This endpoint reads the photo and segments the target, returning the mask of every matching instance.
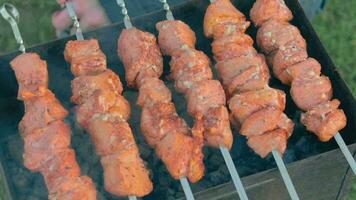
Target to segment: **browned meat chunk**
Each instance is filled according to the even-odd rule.
[[[225,46],[225,48],[219,49],[213,49],[214,57],[214,59],[218,62],[222,61],[226,61],[237,57],[242,57],[244,56],[249,57],[253,57],[257,55],[257,53],[256,49],[252,46],[245,44],[240,44],[232,43],[230,44]]]
[[[203,52],[188,48],[184,48],[181,53],[176,55],[172,57],[170,64],[171,68],[171,76],[175,81],[175,87],[178,91],[182,93],[186,93],[190,89],[194,86],[193,85],[201,81],[206,80],[212,79],[213,75],[210,66],[211,64],[209,59]]]
[[[194,116],[199,113],[204,114],[211,108],[214,107],[224,106],[226,104],[226,100],[224,91],[219,81],[213,80],[207,80],[205,81],[201,81],[201,82],[190,89],[187,94],[187,102],[188,112],[193,116]]]
[[[157,103],[151,106],[143,107],[141,118],[141,129],[146,141],[151,147],[155,147],[167,134],[172,134],[176,132],[186,134],[190,133],[188,127],[184,120],[177,115],[174,104],[170,102],[171,103]]]
[[[333,136],[337,134],[339,130],[343,129],[346,125],[346,118],[345,114],[342,109],[338,109],[340,104],[339,100],[335,99],[334,100],[321,104],[320,104],[307,112],[302,114],[301,121],[307,128],[310,131],[316,134],[321,141],[326,141],[330,140]]]
[[[209,108],[204,115],[200,113],[196,114],[195,117],[196,122],[193,128],[192,132],[196,132],[202,134],[205,141],[208,145],[217,148],[219,148],[221,145],[231,149],[233,141],[233,138],[230,125],[228,112],[227,108],[223,104],[223,106]]]
[[[152,183],[149,178],[149,175],[141,158],[140,158],[138,150],[135,144],[130,147],[122,150],[114,154],[109,155],[101,157],[101,161],[104,171],[104,185],[106,190],[111,193],[120,196],[126,196],[133,195],[139,197],[145,196],[152,191],[153,187]]]
[[[172,99],[170,90],[166,86],[163,81],[157,78],[148,78],[142,80],[142,84],[139,89],[139,94],[137,102],[138,105],[142,107],[148,106],[152,105],[156,103],[167,103],[171,102]]]
[[[270,88],[266,88],[261,90],[251,91],[234,95],[229,101],[229,108],[231,111],[231,116],[233,120],[237,127],[241,127],[246,118],[248,118],[252,114],[257,111],[263,108],[272,106],[276,108],[281,111],[285,110],[286,97],[284,92],[276,89]]]
[[[251,19],[256,26],[260,26],[267,21],[271,19],[281,21],[285,21],[285,22],[289,21],[294,17],[289,9],[285,4],[284,0],[257,0],[250,11],[250,15]]]
[[[306,42],[300,33],[298,28],[288,23],[274,20],[270,20],[262,25],[257,32],[256,38],[258,46],[266,53],[268,54],[274,51],[279,49],[283,49],[286,45],[292,42],[295,43],[295,47],[306,49]]]
[[[299,108],[305,111],[309,110],[320,104],[328,102],[332,96],[332,88],[331,83],[328,77],[324,76],[313,76],[311,77],[299,77],[295,79],[292,83],[291,88],[291,94],[294,101]]]
[[[71,70],[74,76],[87,75],[94,75],[100,73],[106,69],[106,57],[100,49],[98,41],[94,39],[89,40],[73,41],[67,42],[65,49],[64,55],[67,62],[71,63]]]
[[[18,99],[22,100],[30,98],[36,96],[40,96],[46,93],[48,85],[48,76],[47,65],[45,61],[41,60],[38,54],[34,53],[25,53],[18,56],[13,60],[12,60],[10,64],[15,73],[18,84],[19,84]]]
[[[71,101],[76,104],[81,104],[83,103],[93,95],[95,91],[100,90],[107,90],[112,92],[118,95],[122,93],[123,89],[119,76],[117,75],[112,71],[108,69],[107,70],[100,74],[93,76],[89,75],[85,76],[80,76],[74,79],[71,84],[72,88],[72,92],[73,94],[71,98]]]
[[[235,34],[239,34],[245,32],[245,30],[249,27],[250,23],[249,21],[240,22],[243,24],[237,24],[233,22],[228,22],[216,24],[214,27],[213,33],[214,39],[215,40],[229,36],[233,36]]]
[[[46,184],[49,188],[53,188],[55,185],[61,178],[66,177],[70,177],[74,178],[80,176],[80,168],[76,160],[75,154],[74,150],[70,149],[69,149],[61,151],[57,154],[55,154],[47,161],[44,164],[40,169],[40,171],[44,177]]]
[[[249,138],[247,143],[249,147],[253,149],[260,157],[264,158],[270,153],[274,150],[276,150],[282,155],[283,155],[286,149],[287,145],[287,135],[286,130],[282,129],[277,129],[265,133],[261,135],[253,136]]]
[[[287,84],[288,82],[288,78],[284,73],[287,67],[291,66],[300,62],[301,62],[305,61],[308,57],[307,51],[303,48],[299,48],[294,45],[289,46],[289,45],[284,49],[280,49],[274,54],[273,61],[273,71],[275,75],[282,83]]]
[[[156,28],[159,32],[158,39],[159,45],[163,54],[166,55],[172,55],[181,49],[184,44],[190,48],[194,48],[196,41],[195,33],[194,33],[188,25],[183,22],[179,20],[164,20],[166,21],[161,21],[156,24]]]
[[[125,67],[125,73],[126,79],[128,86],[133,87],[138,85],[141,80],[145,77],[147,78],[148,76],[157,78],[160,77],[163,71],[163,61],[161,53],[156,40],[155,36],[150,33],[141,31],[141,30],[134,28],[124,29],[120,35],[118,42],[118,54]]]
[[[130,126],[127,122],[119,121],[111,118],[106,115],[100,115],[102,116],[95,117],[90,121],[89,125],[88,130],[95,145],[96,153],[101,156],[106,156],[118,152],[122,151],[136,145]]]
[[[287,131],[289,131],[293,130],[294,124],[283,112],[273,107],[268,107],[254,113],[247,118],[242,125],[240,132],[243,135],[249,138],[253,136],[261,135],[267,132],[274,130],[278,128],[281,128]],[[289,132],[288,135],[290,134]]]
[[[41,129],[37,129],[35,130],[24,138],[24,165],[32,171],[38,171],[43,165],[46,161],[50,159],[55,154],[65,149],[67,149],[70,144],[70,130],[69,126],[62,121],[58,120],[58,121],[53,122],[46,127]]]
[[[230,0],[217,0],[215,1],[209,5],[206,11],[204,19],[204,32],[206,37],[212,37],[216,35],[213,35],[219,24],[229,23],[233,23],[238,25],[241,32],[243,32],[247,29],[250,24],[250,23],[246,21],[245,16],[233,6]]]
[[[49,188],[49,200],[96,200],[96,192],[95,187],[92,181],[89,177],[85,176],[80,176],[82,177],[64,177],[59,180],[56,185],[51,188]]]
[[[284,79],[286,84],[291,84],[292,80],[297,77],[302,77],[319,76],[321,72],[321,66],[319,62],[313,58],[309,58],[304,61],[301,62],[287,67],[285,71],[284,69],[283,75],[281,75],[281,77],[285,77]]]
[[[20,123],[19,124],[19,131],[23,137],[27,136],[27,135],[32,133],[36,129],[44,128],[50,123],[54,121],[63,119],[67,116],[68,112],[63,107],[58,100],[57,100],[52,92],[47,89],[43,96],[33,97],[25,101],[25,114]]]
[[[247,46],[252,46],[253,44],[253,40],[249,35],[242,33],[237,32],[237,33],[232,34],[218,39],[214,39],[211,46],[212,46],[212,51],[214,55],[217,55],[217,57],[221,57],[218,55],[225,53],[229,48],[229,46],[235,45],[242,46],[246,45]]]
[[[193,146],[192,150],[191,157],[188,168],[188,172],[187,176],[189,180],[191,183],[195,183],[202,179],[203,175],[204,177],[205,167],[203,162],[203,158],[204,156],[202,150],[202,149],[204,145],[203,141],[197,138],[194,138],[193,142]]]

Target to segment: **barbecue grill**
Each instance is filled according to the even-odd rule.
[[[296,124],[293,136],[289,141],[284,160],[288,165],[288,170],[301,199],[341,199],[345,197],[350,186],[352,174],[346,161],[334,141],[323,143],[319,142],[313,134],[308,133],[299,121],[300,113],[288,95],[287,114]],[[34,174],[25,169],[22,163],[23,144],[17,129],[17,125],[24,113],[22,102],[16,101],[17,89],[17,84],[13,73],[10,68],[9,63],[19,53],[15,52],[0,57],[0,74],[1,78],[0,99],[2,133],[0,140],[0,154],[3,176],[6,177],[8,189],[7,194],[9,199],[47,199],[47,191],[42,177],[38,174]],[[289,195],[277,170],[272,157],[261,159],[246,145],[246,139],[239,135],[235,134],[234,145],[231,153],[246,190],[250,199],[289,199]],[[307,41],[309,54],[321,63],[323,74],[329,76],[333,85],[335,97],[341,99],[341,107],[345,112],[348,118],[348,125],[341,133],[353,155],[356,151],[355,136],[351,133],[355,130],[356,120],[356,107],[355,100],[338,73],[303,12],[297,0],[285,0],[295,17],[292,23],[299,28],[303,36]],[[176,199],[183,198],[184,194],[178,182],[172,179],[162,163],[144,141],[140,133],[139,123],[140,117],[140,110],[135,103],[137,98],[137,91],[125,87],[124,96],[131,102],[132,114],[130,122],[132,127],[143,158],[151,171],[155,188],[153,193],[142,199]],[[206,171],[204,179],[195,184],[190,185],[197,199],[237,199],[237,194],[230,180],[230,176],[219,151],[209,148],[204,148]],[[48,63],[50,82],[50,88],[69,111],[73,107],[69,101],[71,93],[70,84],[72,77],[69,66],[64,60],[63,52],[66,41],[76,39],[72,36],[27,49],[39,54]],[[98,156],[94,156],[94,148],[88,135],[75,123],[73,111],[67,121],[72,127],[72,147],[76,150],[77,158],[83,173],[92,177],[98,189],[99,199],[118,199],[103,190],[102,170]],[[175,17],[187,23],[195,32],[197,36],[197,48],[212,56],[210,49],[211,41],[204,38],[202,23],[209,0],[191,0],[171,8]],[[119,75],[125,86],[123,67],[116,54],[116,42],[119,34],[124,28],[124,23],[117,23],[110,26],[83,34],[86,39],[95,38],[99,40],[101,47],[108,59],[108,66]],[[166,13],[162,10],[131,19],[137,28],[157,34],[155,23],[165,19]],[[178,113],[192,125],[192,120],[186,112],[184,96],[175,92],[172,82],[165,81],[173,93],[173,100],[176,105]],[[247,16],[253,1],[233,1],[235,6]],[[289,95],[288,88],[279,83],[276,79],[272,79],[271,84],[274,88],[282,89]],[[256,30],[252,25],[247,31],[254,38]],[[168,58],[165,58],[165,74],[168,74]]]

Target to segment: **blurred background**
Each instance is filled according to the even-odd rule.
[[[300,0],[317,33],[336,65],[338,70],[355,96],[356,92],[356,62],[354,61],[356,57],[356,0],[343,1],[337,0]],[[55,39],[60,33],[53,27],[51,17],[54,12],[60,9],[60,6],[56,0],[0,0],[0,5],[6,1],[13,4],[18,8],[21,15],[19,26],[27,46],[37,45],[48,42]],[[11,29],[7,22],[1,19],[0,22],[0,56],[9,52],[16,50],[17,46],[13,38]],[[356,182],[354,181],[351,191],[348,200],[356,200]],[[3,196],[2,177],[0,177],[0,200],[5,200]],[[109,15],[111,19],[113,18]]]

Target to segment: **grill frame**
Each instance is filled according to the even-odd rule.
[[[298,193],[302,199],[343,199],[350,187],[352,175],[346,162],[334,141],[320,144],[319,148],[322,153],[293,162],[287,166]],[[348,119],[348,125],[341,133],[344,139],[349,146],[351,153],[355,156],[356,148],[356,136],[351,133],[356,130],[356,101],[340,75],[304,13],[297,0],[285,0],[295,17],[291,23],[298,27],[307,41],[309,54],[320,62],[322,66],[322,73],[330,77],[334,90],[334,97],[339,98],[341,102],[341,107],[345,112]],[[31,52],[36,52],[40,54],[41,58],[47,60],[50,80],[50,88],[69,111],[72,107],[68,100],[71,94],[70,87],[70,81],[72,77],[68,65],[64,60],[62,53],[66,42],[75,38],[71,36],[27,49]],[[17,90],[17,84],[9,63],[19,52],[14,52],[0,57],[0,85],[4,86],[0,88],[0,125],[15,127],[23,115],[23,108],[22,103],[16,100]],[[244,184],[251,199],[290,199],[277,170],[270,169],[255,174],[243,177]],[[211,47],[210,49],[211,40],[207,40],[203,35],[202,19],[209,2],[205,0],[189,0],[172,8],[175,17],[191,25],[197,36],[197,49],[203,50],[212,59]],[[125,86],[124,71],[116,53],[116,41],[120,32],[124,29],[124,23],[116,23],[106,27],[83,34],[85,38],[97,38],[103,51],[107,57],[109,67],[119,74],[122,81]],[[200,192],[196,195],[196,199],[236,199],[237,195],[231,183],[225,183]],[[162,10],[143,15],[132,19],[134,25],[141,29],[157,34],[155,23],[164,19],[166,13]],[[0,176],[6,177],[6,181],[9,186],[7,193],[8,199],[16,197],[13,187],[12,178],[5,172],[10,169],[4,167],[5,175],[0,169]],[[246,15],[254,2],[238,0],[233,3]],[[11,138],[13,134],[19,134],[12,131],[3,130],[0,134],[0,141],[5,141]],[[294,113],[297,108],[290,100],[290,96],[288,94],[287,113]],[[274,78],[271,85],[282,89],[288,93],[288,87],[280,85]],[[2,146],[0,146],[0,160],[3,166],[6,161]],[[247,32],[255,39],[256,29],[251,26]],[[168,73],[167,57],[165,59],[165,74]],[[23,148],[20,141],[19,148]],[[325,187],[319,188],[324,183]],[[130,102],[132,106],[135,102]]]

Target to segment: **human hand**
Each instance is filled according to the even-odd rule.
[[[84,31],[103,26],[108,25],[110,21],[105,13],[104,9],[101,6],[98,0],[70,0],[73,4],[73,6],[78,17],[79,23],[80,21],[81,29]],[[72,21],[68,13],[67,9],[63,8],[61,11],[57,11],[53,13],[52,18],[52,23],[56,30],[56,35],[58,36],[72,25]],[[64,7],[66,0],[57,0],[58,3]],[[74,33],[75,30],[71,29],[71,33]]]

